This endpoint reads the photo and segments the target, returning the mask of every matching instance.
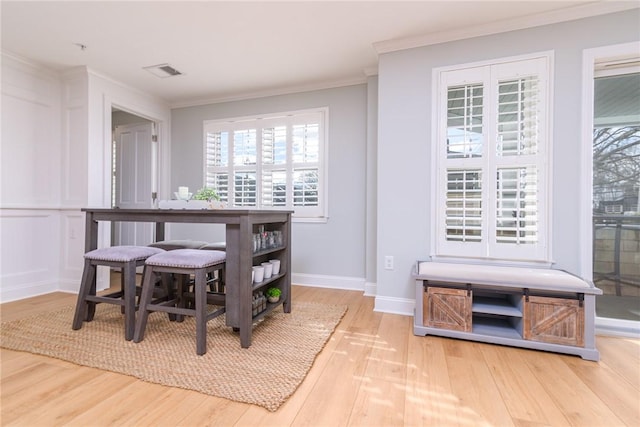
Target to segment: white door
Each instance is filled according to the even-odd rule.
[[[152,175],[152,126],[152,122],[146,123],[124,125],[118,126],[115,131],[116,150],[115,161],[115,207],[123,209],[147,209],[152,207],[152,179],[156,179]],[[153,225],[146,223],[116,223],[114,228],[113,245],[146,245],[153,242]]]

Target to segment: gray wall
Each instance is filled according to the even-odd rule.
[[[294,223],[292,231],[292,273],[335,276],[361,279],[364,284],[365,270],[365,198],[367,126],[367,85],[363,84],[324,90],[183,108],[172,110],[171,188],[176,191],[178,186],[187,186],[195,190],[203,186],[203,121],[209,120],[329,106],[328,175],[328,196],[329,218],[326,223]],[[203,238],[207,240],[224,240],[223,232],[213,235],[201,230],[194,234],[192,227],[175,227],[171,229],[171,238]]]
[[[434,218],[430,197],[431,180],[430,163],[432,124],[432,68],[552,50],[554,58],[551,149],[552,153],[552,252],[556,268],[580,274],[580,245],[592,245],[580,236],[578,213],[581,182],[580,159],[581,150],[590,148],[591,141],[580,141],[581,122],[582,60],[583,49],[634,41],[639,39],[638,24],[640,20],[638,9],[624,12],[529,29],[400,51],[381,55],[379,62],[378,173],[378,227],[377,292],[376,308],[383,306],[381,300],[414,299],[413,283],[410,276],[411,269],[416,260],[429,258]],[[395,271],[384,270],[382,261],[385,255],[395,256]]]

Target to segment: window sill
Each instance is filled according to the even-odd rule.
[[[328,221],[328,217],[300,217],[292,216],[292,222],[295,223],[327,223]]]

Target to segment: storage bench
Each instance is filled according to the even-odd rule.
[[[603,292],[591,284],[564,271],[549,269],[418,261],[413,275],[416,286],[416,304],[414,320],[414,335],[434,335],[578,355],[584,359],[598,361],[599,353],[595,346],[595,297]]]

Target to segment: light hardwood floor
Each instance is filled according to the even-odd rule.
[[[294,308],[296,300],[348,304],[348,311],[298,390],[277,412],[271,413],[259,407],[204,395],[196,392],[146,383],[131,377],[75,365],[55,359],[1,349],[1,425],[6,426],[43,426],[66,425],[91,426],[415,426],[527,426],[542,425],[565,426],[640,426],[640,340],[599,336],[596,343],[602,355],[599,363],[584,361],[578,357],[435,337],[417,337],[412,334],[412,317],[373,312],[373,299],[356,292],[293,286]],[[56,293],[1,305],[2,321],[11,320],[54,309],[62,304],[75,304],[75,295]]]

